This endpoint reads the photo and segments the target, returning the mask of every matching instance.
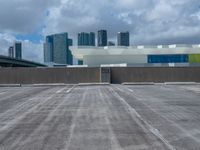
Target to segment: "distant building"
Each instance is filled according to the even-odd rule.
[[[71,65],[73,63],[71,51],[69,49],[69,45],[73,45],[71,44],[73,43],[71,39],[68,39],[68,33],[59,33],[61,34],[56,34],[47,36],[46,39],[46,43],[44,45],[44,62],[49,63],[51,62],[59,64],[67,64]]]
[[[130,45],[129,42],[129,32],[118,32],[117,38],[118,44],[118,46],[129,46]]]
[[[187,66],[191,64],[198,65],[200,64],[200,45],[189,45],[183,44],[185,45],[172,45],[166,46],[168,45],[150,46],[128,46],[130,47],[117,46],[111,47],[113,46],[103,47],[90,47],[86,46],[80,47],[71,47],[72,52],[75,58],[83,62],[83,65],[87,65],[89,67],[98,67],[102,65],[104,66],[108,65],[113,66],[133,66],[169,66],[177,66],[175,65]]]
[[[89,37],[89,46],[95,46],[95,33],[94,32],[90,32]]]
[[[83,60],[78,60],[78,65],[83,65]]]
[[[62,64],[67,64],[67,51],[69,50],[68,45],[68,34],[66,33],[60,33],[62,34],[57,34],[53,35],[53,59],[55,63]]]
[[[99,30],[98,33],[98,46],[100,47],[107,46],[107,31],[105,30]]]
[[[46,43],[44,45],[44,62],[53,62],[54,61],[53,58],[53,35],[49,35],[51,36],[47,36],[46,39]]]
[[[21,59],[22,59],[22,43],[20,42],[15,42],[14,45],[9,47],[8,52],[8,56],[12,58]]]
[[[78,33],[78,46],[89,46],[89,33],[88,33],[80,32],[82,33]]]
[[[78,33],[78,46],[95,46],[95,33],[91,32],[90,33],[80,32],[82,33]]]
[[[68,39],[68,44],[69,46],[73,46],[73,40],[72,39]]]
[[[112,41],[108,41],[108,46],[115,46],[115,43]]]
[[[14,46],[15,58],[18,59],[22,59],[22,43],[20,42],[15,42]]]
[[[71,50],[69,48],[69,51],[67,51],[67,64],[72,65],[73,65],[73,58]],[[73,40],[72,39],[68,39],[68,46],[73,46]]]
[[[12,58],[14,58],[14,47],[12,46],[10,46],[8,50],[8,56]]]

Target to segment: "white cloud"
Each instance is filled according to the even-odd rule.
[[[43,49],[42,42],[41,40],[40,44],[35,44],[30,41],[26,40],[24,41],[22,41],[22,55],[23,59],[31,60],[34,61],[39,62],[43,62]],[[1,34],[0,32],[0,55],[4,55],[8,56],[8,48],[13,45],[16,40],[17,42],[17,40],[13,35],[9,34]]]
[[[119,31],[124,31],[128,30],[131,34],[132,44],[155,44],[188,43],[200,43],[200,7],[199,0],[122,0],[101,0],[97,1],[93,0],[9,0],[5,1],[1,0],[0,3],[0,45],[1,43],[0,52],[4,54],[12,40],[15,40],[12,35],[17,34],[29,34],[40,30],[44,36],[48,34],[60,32],[68,32],[75,42],[77,38],[77,33],[83,31],[87,32],[92,31],[96,31],[99,29],[107,29],[110,39],[116,40],[116,33]],[[37,60],[41,60],[43,56],[42,47],[42,42],[34,45],[30,40],[29,42],[25,41],[27,51],[24,55],[25,57]]]
[[[165,1],[160,1],[156,4],[155,8],[150,11],[149,16],[147,19],[151,20],[149,21],[155,20],[170,21],[176,19],[179,14],[179,10],[176,9],[176,8],[169,4],[169,2]]]
[[[31,41],[26,40],[22,42],[23,58],[26,59],[33,61],[39,62],[43,63],[43,45],[41,40],[40,44],[36,44],[31,42]]]
[[[110,39],[116,38],[116,33],[119,31],[129,30],[131,32],[131,36],[134,37],[132,43],[135,44],[142,43],[147,44],[163,42],[165,40],[169,43],[183,43],[189,41],[184,38],[188,36],[189,40],[192,44],[198,42],[196,39],[193,41],[197,33],[192,29],[196,28],[198,29],[200,25],[197,12],[199,12],[198,1],[196,0],[148,0],[150,1],[142,0],[115,0],[117,1],[109,0],[111,1],[103,0],[99,1],[87,0],[63,0],[62,5],[49,9],[50,13],[46,21],[46,28],[44,28],[44,34],[55,32],[60,32],[67,31],[76,39],[77,32],[84,31],[96,31],[99,29],[104,28],[108,30]],[[196,13],[196,17],[192,17],[191,15]],[[189,29],[190,33],[187,33]],[[194,38],[191,36],[194,35]]]
[[[135,10],[140,11],[146,9],[144,10],[148,9],[152,9],[151,8],[154,4],[156,1],[157,0],[147,0],[149,1],[145,0],[117,0],[115,4],[115,7],[119,8],[117,9],[131,10]]]
[[[11,35],[7,34],[1,34],[0,32],[0,55],[8,55],[8,49],[10,45],[11,47],[11,43],[15,40],[15,37]]]
[[[46,16],[46,12],[49,7],[51,7],[51,5],[56,5],[55,0],[5,0],[7,1],[1,0],[0,3],[0,23],[1,21],[0,28],[0,32],[5,32],[14,33],[12,32],[19,33],[29,33],[33,32],[43,24],[44,19]]]

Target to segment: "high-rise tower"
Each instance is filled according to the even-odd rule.
[[[118,46],[129,46],[129,32],[118,32],[117,38],[118,44]]]
[[[98,33],[98,45],[99,47],[103,46],[107,46],[107,31],[105,30],[99,30]]]
[[[61,34],[56,34],[47,36],[46,39],[46,43],[44,45],[44,61],[47,62],[53,62],[59,64],[69,64],[71,65],[73,63],[71,51],[69,49],[69,45],[72,45],[72,40],[70,39],[68,39],[68,33],[59,33]]]

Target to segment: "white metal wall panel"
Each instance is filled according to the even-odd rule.
[[[147,55],[87,55],[83,57],[83,60],[84,64],[88,65],[89,66],[99,66],[105,64],[133,64],[138,63],[140,64],[149,62],[147,60]]]

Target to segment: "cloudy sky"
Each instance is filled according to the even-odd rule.
[[[20,39],[23,43],[23,57],[27,59],[36,61],[43,62],[43,45],[44,37],[49,34],[61,32],[68,32],[70,37],[72,37],[76,44],[77,33],[81,31],[90,31],[97,32],[98,29],[107,29],[110,40],[116,41],[116,33],[119,31],[129,31],[131,35],[131,45],[144,45],[167,44],[178,44],[186,43],[195,44],[200,43],[200,0],[0,0],[0,54],[7,55],[7,48],[15,41]]]

